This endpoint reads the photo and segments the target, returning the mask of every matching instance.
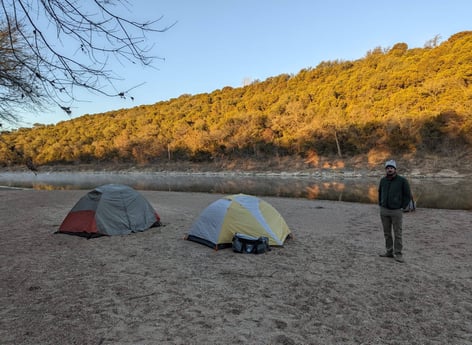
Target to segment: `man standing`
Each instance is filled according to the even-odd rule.
[[[403,209],[407,207],[411,199],[411,193],[409,184],[407,179],[397,174],[397,166],[395,160],[390,160],[385,163],[386,175],[380,181],[378,192],[378,200],[380,208],[380,215],[384,233],[386,252],[379,255],[382,257],[391,257],[399,262],[403,262],[402,251],[402,231]]]

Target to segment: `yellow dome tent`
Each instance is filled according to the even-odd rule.
[[[186,238],[188,240],[204,244],[215,249],[231,247],[233,236],[237,233],[258,238],[262,236],[269,238],[269,246],[282,246],[285,240],[290,236],[291,232],[285,221],[278,211],[268,203],[254,196],[242,194],[237,194],[224,197],[214,202],[204,209],[192,226]]]

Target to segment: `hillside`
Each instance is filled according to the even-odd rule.
[[[90,114],[54,125],[40,125],[0,133],[0,166],[10,167],[28,162],[38,165],[101,165],[120,164],[148,166],[178,165],[182,163],[231,166],[231,162],[301,162],[301,168],[323,168],[323,164],[360,165],[375,166],[385,158],[394,156],[415,165],[422,161],[443,161],[448,158],[457,163],[469,158],[472,151],[472,31],[457,33],[442,43],[434,42],[423,48],[409,49],[405,43],[398,43],[390,48],[374,48],[358,61],[324,61],[314,68],[307,68],[294,75],[279,75],[239,88],[228,87],[208,93],[195,95],[184,95],[168,101],[98,114]]]

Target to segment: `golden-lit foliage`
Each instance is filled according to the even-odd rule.
[[[420,152],[434,152],[446,154],[452,150],[469,150],[472,146],[472,32],[460,32],[440,44],[428,45],[423,48],[408,49],[406,43],[398,43],[389,49],[375,48],[359,60],[322,62],[315,68],[302,69],[297,75],[279,75],[238,88],[227,87],[206,94],[186,95],[164,102],[81,117],[53,125],[39,125],[1,133],[0,146],[0,165],[21,164],[26,157],[32,157],[36,164],[118,162],[147,164],[167,160],[209,161],[222,158],[247,157],[262,159],[269,157],[300,156],[313,167],[342,168],[342,158],[362,154],[367,156],[368,164],[374,165],[392,154]],[[326,161],[320,157],[337,157]]]

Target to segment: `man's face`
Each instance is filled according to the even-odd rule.
[[[386,172],[387,176],[393,176],[395,174],[396,170],[394,167],[389,166],[387,167],[386,168]]]

